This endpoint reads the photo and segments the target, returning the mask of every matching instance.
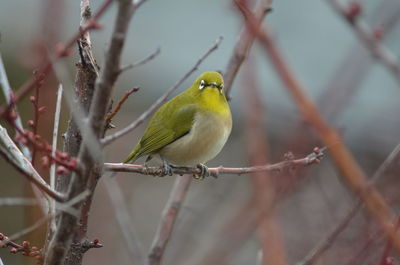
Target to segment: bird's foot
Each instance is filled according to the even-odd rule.
[[[199,165],[195,166],[201,170],[200,174],[195,174],[192,176],[196,179],[201,180],[205,178],[205,177],[209,177],[210,175],[210,173],[208,167],[203,164],[197,164]]]
[[[173,169],[171,165],[165,160],[163,160],[163,164],[162,175],[160,176],[165,176],[167,175],[172,176],[173,174]]]

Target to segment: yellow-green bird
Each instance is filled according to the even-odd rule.
[[[221,150],[225,144],[230,134],[232,126],[232,119],[230,109],[225,96],[223,76],[216,72],[204,72],[197,78],[191,86],[180,94],[168,101],[157,110],[150,120],[141,139],[123,163],[133,162],[143,156],[148,156],[146,162],[150,160],[152,156],[158,154],[163,161],[165,173],[171,174],[171,167],[190,166],[198,166],[202,171],[202,177],[207,176],[208,171],[204,164],[215,157]]]

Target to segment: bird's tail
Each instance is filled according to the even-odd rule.
[[[139,153],[140,147],[139,142],[137,145],[131,152],[128,156],[123,162],[124,163],[133,162],[137,159],[138,159],[140,155]]]

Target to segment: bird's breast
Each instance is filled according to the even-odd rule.
[[[193,166],[201,163],[205,163],[213,158],[221,151],[227,140],[230,134],[232,126],[232,121],[230,113],[223,115],[205,112],[206,113],[196,114],[192,127],[189,133],[163,148],[159,153],[170,163],[177,166]]]

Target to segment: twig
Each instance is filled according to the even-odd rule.
[[[217,177],[222,174],[233,174],[240,175],[252,173],[257,172],[281,172],[285,170],[291,169],[295,167],[301,167],[310,165],[315,163],[319,163],[321,158],[324,156],[323,152],[325,148],[315,148],[314,152],[303,158],[283,161],[275,164],[269,164],[257,166],[237,168],[229,168],[221,166],[214,168],[209,168],[209,172],[213,177]],[[166,174],[164,173],[162,167],[147,167],[143,165],[139,165],[118,163],[104,163],[104,168],[106,171],[119,172],[131,172],[138,173],[144,175],[160,176],[164,176]],[[187,174],[200,174],[201,170],[196,167],[191,168],[189,167],[176,167],[172,168],[172,173],[180,175]]]
[[[30,100],[33,106],[34,110],[34,119],[33,121],[31,120],[27,122],[29,123],[30,121],[30,126],[32,129],[33,134],[36,136],[38,133],[39,117],[41,113],[39,110],[39,105],[40,89],[43,84],[43,82],[44,76],[40,76],[38,73],[34,73],[35,77],[35,78],[39,79],[35,87],[34,96],[31,96]],[[35,162],[37,150],[37,146],[36,145],[32,145],[32,156],[31,160],[32,166],[35,166]]]
[[[42,255],[40,250],[36,247],[31,245],[29,241],[23,241],[22,245],[18,244],[15,242],[11,240],[6,236],[4,234],[0,233],[0,248],[2,248],[11,247],[11,248],[10,252],[14,254],[19,253],[26,256],[33,257],[37,259],[42,259]]]
[[[339,134],[324,121],[318,110],[305,93],[305,90],[295,76],[294,73],[284,59],[279,49],[272,40],[269,31],[261,28],[257,25],[254,17],[248,9],[240,3],[235,2],[245,18],[247,25],[260,41],[264,48],[264,50],[270,58],[273,65],[278,74],[288,89],[302,114],[317,132],[324,144],[329,147],[332,157],[351,188],[361,197],[369,211],[384,231],[387,236],[392,240],[395,247],[400,251],[400,239],[394,230],[392,223],[395,216],[380,194],[375,188],[368,185],[367,178],[365,174],[347,148],[343,143]]]
[[[0,52],[0,82],[7,104],[12,104],[11,98],[12,92],[8,79],[5,69],[2,57]],[[27,159],[31,160],[31,153],[29,149],[25,144],[19,143],[19,146],[23,153],[27,158]],[[14,113],[16,114],[16,118],[15,120],[16,126],[22,130],[23,130],[23,127],[20,116],[17,110],[17,106],[14,106]]]
[[[42,191],[49,196],[54,199],[61,202],[65,200],[64,196],[58,192],[52,189],[42,178],[33,167],[32,165],[16,146],[14,142],[10,139],[5,128],[0,125],[0,140],[3,142],[7,149],[7,151],[2,147],[0,145],[0,154],[6,159],[32,183],[38,187]]]
[[[360,14],[362,9],[361,4],[357,2],[351,2],[348,6],[344,6],[339,0],[327,0],[331,5],[338,13],[344,17],[354,31],[357,36],[365,46],[370,52],[374,58],[384,66],[392,73],[399,85],[400,85],[400,64],[398,60],[396,55],[384,45],[379,37],[377,37],[373,30],[369,28],[368,24],[360,18]]]
[[[123,196],[122,192],[115,178],[111,178],[107,177],[102,179],[105,183],[105,188],[107,192],[113,207],[112,207],[115,212],[115,217],[118,223],[119,228],[122,235],[124,239],[126,244],[124,244],[127,248],[131,257],[130,261],[134,264],[143,264],[144,262],[143,248],[138,239],[138,235],[134,228],[135,227],[132,219],[129,214],[130,211]]]
[[[230,57],[224,73],[224,85],[226,93],[228,99],[230,99],[230,94],[233,82],[243,62],[247,57],[252,45],[254,41],[254,34],[251,34],[246,26],[244,25],[239,36],[236,44],[232,53]],[[271,9],[272,0],[259,0],[254,10],[255,15],[259,24],[261,24],[264,19],[266,15]]]
[[[358,211],[364,206],[363,201],[359,198],[353,205],[350,210],[342,219],[332,230],[332,231],[321,240],[306,256],[303,260],[297,263],[296,265],[311,265],[315,263],[322,255],[333,243],[350,222],[355,216]],[[377,170],[372,177],[370,181],[371,185],[374,185],[378,180],[384,176],[386,171],[393,165],[397,164],[400,159],[400,144],[398,144],[392,151],[385,160],[380,166]]]
[[[99,28],[97,21],[105,12],[109,7],[114,0],[105,0],[93,17],[91,21],[87,25],[82,28],[68,41],[64,44],[58,44],[55,55],[53,61],[64,57],[69,54],[69,49],[74,45],[81,35],[90,30]],[[30,80],[26,81],[24,85],[18,90],[15,96],[15,104],[19,102],[23,98],[36,86],[38,81],[36,78],[32,77]],[[42,68],[38,72],[38,74],[46,76],[52,69],[52,61],[48,57]],[[9,110],[12,105],[8,104],[0,109],[0,116],[4,116]]]
[[[159,265],[161,261],[175,224],[178,215],[180,210],[189,188],[192,178],[191,176],[186,175],[182,176],[177,176],[172,190],[170,194],[169,198],[164,208],[158,228],[152,243],[148,257],[148,265]]]
[[[112,118],[118,113],[122,106],[132,93],[137,92],[139,89],[139,87],[134,87],[127,91],[124,95],[120,100],[112,112],[109,114],[108,115],[106,119],[107,124],[111,122]]]
[[[194,72],[198,69],[199,65],[214,51],[218,48],[223,38],[219,37],[216,41],[214,45],[202,56],[198,60],[195,64],[179,81],[175,83],[175,85],[170,88],[152,105],[137,119],[129,125],[123,129],[119,131],[114,134],[108,136],[101,140],[102,145],[107,145],[119,138],[125,135],[135,129],[141,124],[163,104],[171,94],[174,91]]]
[[[156,51],[155,51],[145,58],[139,61],[132,64],[127,65],[120,68],[119,70],[119,74],[120,74],[126,71],[145,64],[152,60],[160,54],[161,50],[160,48],[157,48]]]

